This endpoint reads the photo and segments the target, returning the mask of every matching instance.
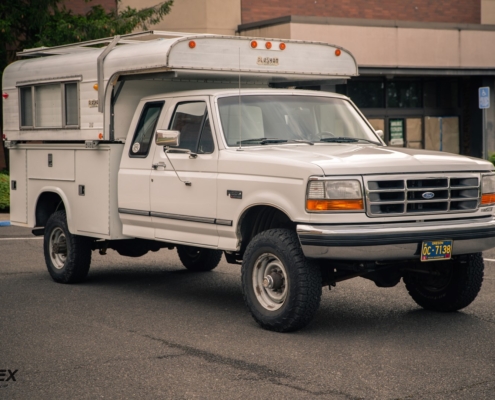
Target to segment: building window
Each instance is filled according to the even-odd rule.
[[[424,104],[425,108],[431,108],[454,109],[459,107],[459,85],[457,79],[438,79],[425,80],[424,85]]]
[[[422,98],[421,81],[406,81],[398,80],[396,81],[391,81],[387,82],[387,88],[386,92],[387,98],[387,106],[391,108],[419,108],[423,106]]]
[[[385,107],[385,96],[384,83],[382,80],[372,81],[362,80],[364,81],[355,80],[357,81],[350,80],[347,84],[347,94],[359,108],[381,108]]]
[[[77,81],[52,84],[27,86],[19,88],[20,94],[20,122],[21,128],[29,129],[38,128],[79,128],[79,110],[78,87]]]

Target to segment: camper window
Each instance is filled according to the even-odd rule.
[[[79,128],[79,110],[78,87],[77,82],[64,82],[62,83],[26,86],[20,88],[20,125],[22,129],[45,128]]]

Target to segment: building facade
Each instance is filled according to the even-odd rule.
[[[357,59],[360,75],[345,82],[330,82],[312,89],[334,91],[348,95],[360,108],[375,128],[383,130],[388,145],[439,150],[481,157],[485,146],[485,155],[495,153],[495,52],[490,49],[490,44],[495,42],[495,0],[310,0],[175,0],[171,13],[153,29],[187,32],[198,32],[326,42],[339,45],[351,51]],[[478,91],[479,87],[490,87],[492,108],[486,111],[484,124],[482,111],[478,107]],[[156,0],[122,0],[118,6],[144,7],[155,4]],[[486,133],[486,144],[483,146],[483,129]]]

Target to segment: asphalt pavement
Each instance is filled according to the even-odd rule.
[[[163,250],[135,259],[120,256],[112,250],[104,257],[95,252],[87,282],[75,285],[56,284],[49,276],[44,263],[41,240],[32,236],[29,229],[0,225],[0,399],[214,399],[495,399],[495,251],[485,252],[485,279],[480,295],[473,304],[460,312],[444,314],[421,310],[409,297],[403,284],[387,289],[377,288],[372,282],[359,278],[341,283],[331,290],[324,288],[321,306],[312,324],[297,333],[283,334],[262,330],[250,316],[243,302],[240,283],[240,267],[222,262],[213,272],[192,274],[182,267],[175,251]]]

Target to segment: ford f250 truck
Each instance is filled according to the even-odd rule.
[[[310,323],[319,306],[322,288],[357,276],[371,280],[379,287],[393,287],[402,279],[413,300],[423,308],[445,312],[458,310],[471,304],[481,288],[484,266],[481,252],[495,246],[495,177],[493,165],[483,160],[439,152],[388,147],[348,97],[329,92],[300,90],[294,88],[345,79],[358,74],[356,62],[347,50],[329,44],[254,38],[148,32],[66,46],[25,50],[21,54],[25,59],[9,65],[3,75],[4,138],[11,154],[11,218],[14,225],[32,227],[34,235],[44,235],[44,255],[50,276],[58,283],[80,283],[88,274],[93,250],[105,254],[109,248],[124,256],[137,257],[162,248],[176,249],[183,265],[191,271],[211,271],[224,255],[228,263],[241,265],[243,300],[257,323],[266,329],[283,332],[296,330]]]

